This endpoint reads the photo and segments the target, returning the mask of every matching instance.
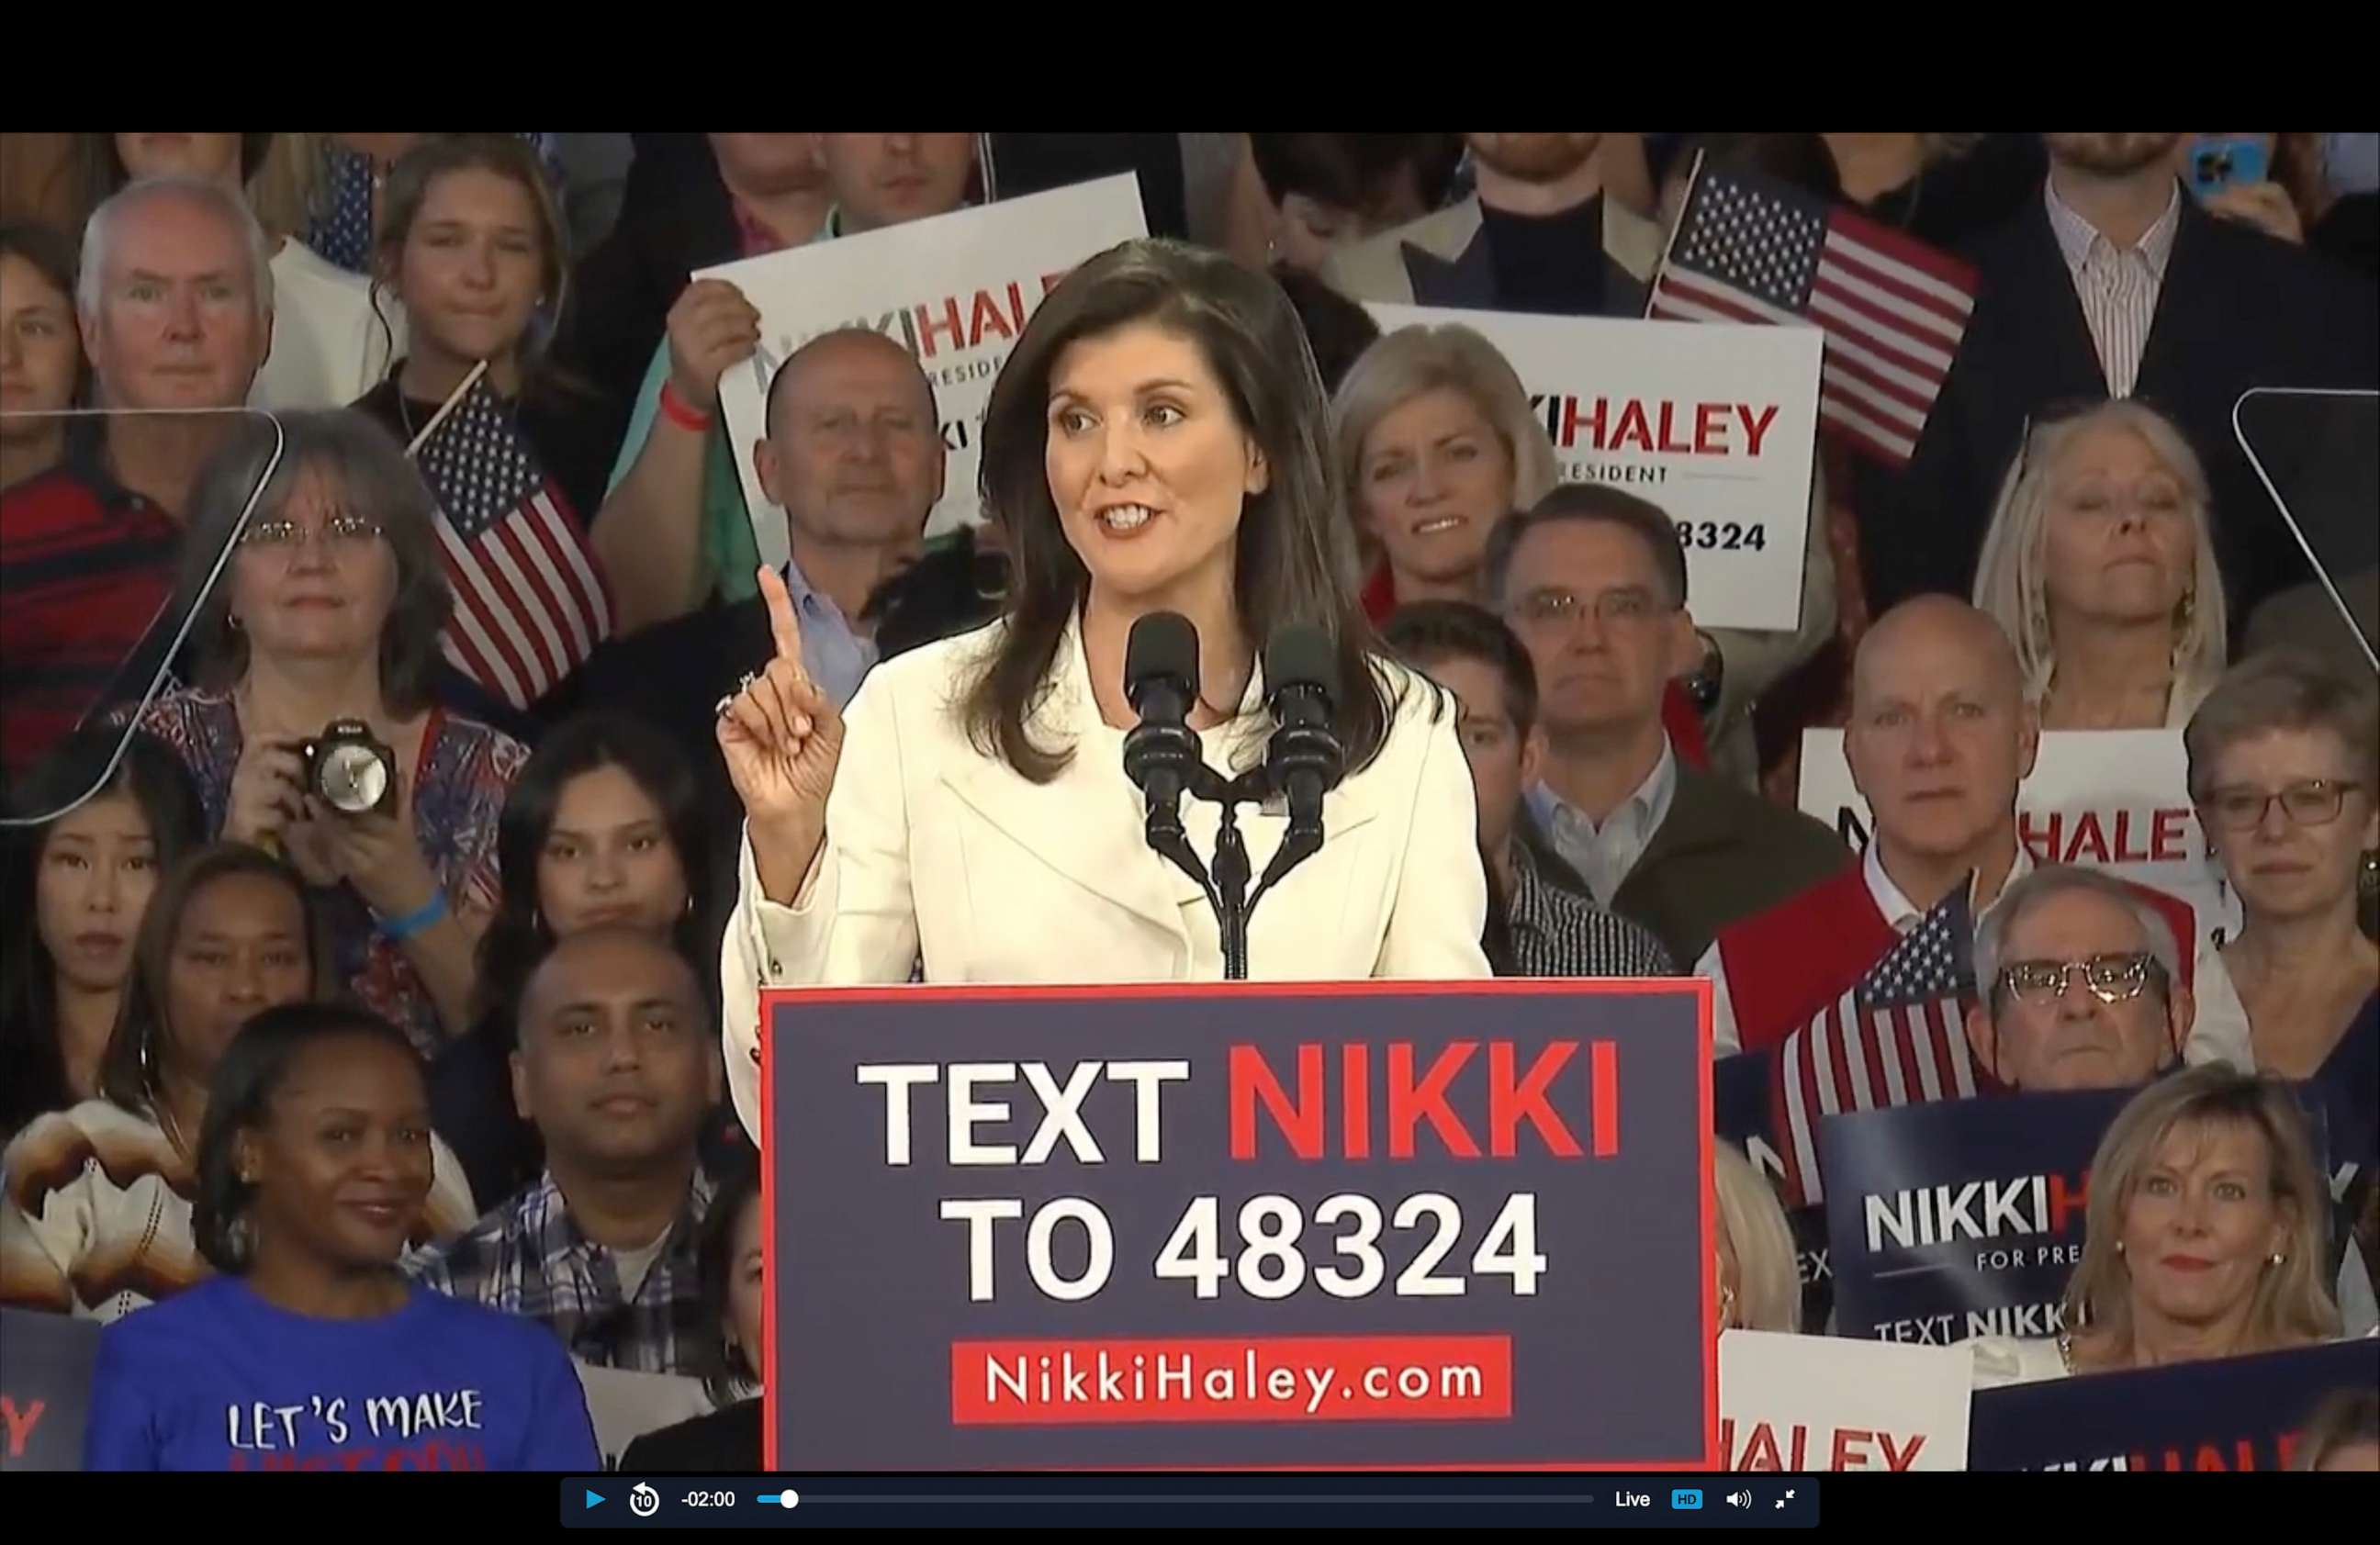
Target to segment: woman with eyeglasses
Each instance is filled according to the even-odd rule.
[[[2227,673],[2193,716],[2185,733],[2190,790],[2216,852],[2240,900],[2245,923],[2199,991],[2211,1001],[2230,996],[2245,1008],[2257,1068],[2308,1083],[2326,1113],[2331,1163],[2358,1163],[2365,1186],[2380,1158],[2380,953],[2358,914],[2380,887],[2380,707],[2370,675],[2342,676],[2310,656],[2277,651],[2252,657]]]
[[[358,412],[284,415],[277,463],[272,424],[247,425],[200,477],[176,607],[199,607],[191,635],[198,685],[161,696],[140,720],[180,754],[200,789],[211,833],[285,855],[315,888],[333,939],[334,978],[430,1052],[468,1028],[476,945],[498,898],[497,819],[527,749],[500,731],[438,708],[430,693],[451,604],[428,489],[388,433]],[[351,781],[307,754],[349,725],[346,761],[363,774]],[[265,482],[218,583],[207,580],[262,477]]]

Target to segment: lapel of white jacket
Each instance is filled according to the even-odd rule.
[[[1077,622],[1062,637],[1045,694],[1029,718],[1029,729],[1040,744],[1072,746],[1075,754],[1049,783],[1034,784],[996,758],[978,755],[953,758],[941,777],[962,801],[1049,866],[1092,892],[1153,923],[1187,947],[1183,907],[1203,900],[1196,882],[1148,851],[1141,836],[1145,805],[1138,791],[1122,774],[1112,731],[1101,723],[1091,690]]]

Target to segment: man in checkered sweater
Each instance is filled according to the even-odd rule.
[[[1676,974],[1674,963],[1652,932],[1546,878],[1516,830],[1524,790],[1536,781],[1547,745],[1536,718],[1537,689],[1531,658],[1522,642],[1495,615],[1471,603],[1433,599],[1402,606],[1386,622],[1385,634],[1391,649],[1451,693],[1462,746],[1472,767],[1479,815],[1480,846],[1493,897],[1486,948],[1499,974],[1532,977],[1635,977]]]

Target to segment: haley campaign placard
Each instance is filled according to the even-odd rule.
[[[773,991],[765,995],[771,1465],[826,1469],[1402,1466],[1697,1467],[1717,1461],[1706,984],[1518,982]]]
[[[802,344],[823,332],[858,325],[901,342],[917,358],[933,387],[947,458],[944,494],[927,524],[929,537],[978,521],[978,436],[994,378],[1033,311],[1067,272],[1102,250],[1148,233],[1135,178],[1123,175],[700,270],[694,277],[731,280],[760,314],[761,343],[753,358],[723,375],[719,395],[761,561],[780,565],[789,553],[785,516],[760,489],[750,449],[765,434],[764,396],[777,368]]]
[[[1552,441],[1564,481],[1606,483],[1656,503],[1676,523],[1688,564],[1689,608],[1702,626],[1787,630],[1798,627],[1813,475],[1823,335],[1815,329],[1547,316],[1377,304],[1367,308],[1385,332],[1415,324],[1462,323],[1484,335],[1512,365]]]
[[[2034,862],[2066,863],[2104,870],[2188,901],[2196,913],[2201,938],[2237,933],[2240,923],[2239,900],[2206,855],[2206,843],[2187,791],[2186,762],[2179,730],[2045,731],[2034,771],[2018,791],[2020,837]],[[1800,808],[1837,829],[1848,843],[1864,851],[1874,826],[1870,811],[1852,783],[1839,729],[1814,728],[1803,730],[1800,780]]]
[[[2091,1374],[1975,1392],[1970,1421],[1970,1468],[1978,1470],[2271,1471],[2291,1468],[2305,1424],[2326,1396],[2338,1390],[2372,1390],[2380,1381],[2380,1341],[2361,1337],[2311,1347],[2134,1371]]]
[[[101,1329],[99,1322],[43,1312],[0,1308],[0,1470],[79,1471],[89,1405],[90,1382]]]
[[[1724,1468],[1733,1471],[1958,1471],[1966,1467],[1973,1358],[1964,1347],[1906,1346],[1828,1336],[1729,1330],[1718,1340],[1719,1388]]]
[[[2054,1335],[2066,1327],[2060,1300],[2082,1249],[2090,1164],[2103,1134],[2133,1092],[2118,1090],[1981,1097],[1829,1116],[1820,1123],[1819,1144],[1828,1193],[1838,1334],[1940,1346],[1983,1334],[2033,1337]]]
[[[1977,1335],[2045,1337],[2067,1329],[2061,1299],[2082,1253],[2091,1162],[2108,1126],[2136,1092],[2119,1090],[1990,1096],[1826,1116],[1818,1129],[1836,1289],[1837,1334],[1939,1346]],[[2319,1167],[2329,1149],[2320,1102],[2301,1084],[2294,1087]]]

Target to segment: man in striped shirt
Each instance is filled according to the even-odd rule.
[[[1490,959],[1500,974],[1534,977],[1630,977],[1676,974],[1668,952],[1650,931],[1540,875],[1534,855],[1517,837],[1523,790],[1534,781],[1545,756],[1545,733],[1536,721],[1536,683],[1528,650],[1502,622],[1482,608],[1464,602],[1438,600],[1411,603],[1390,616],[1384,632],[1390,648],[1451,691],[1455,700],[1459,738],[1474,774],[1481,849],[1494,895],[1488,941]]]
[[[237,416],[128,413],[78,425],[60,465],[0,494],[0,765],[17,776],[99,706],[159,615],[172,585],[189,488]],[[134,184],[99,206],[84,232],[76,304],[100,404],[120,410],[235,409],[243,404],[271,343],[272,285],[265,238],[238,196],[211,184],[165,177]]]
[[[1981,283],[1966,334],[1906,475],[1862,508],[1869,527],[1892,534],[1864,549],[1870,598],[1881,607],[1925,590],[1968,591],[1993,498],[2030,425],[2087,402],[2137,396],[2177,422],[2204,463],[2212,489],[2215,538],[2231,616],[2244,619],[2267,594],[2309,580],[2312,572],[2233,434],[2232,410],[2243,392],[2256,387],[2368,389],[2380,382],[2380,307],[2370,284],[2325,258],[2199,205],[2177,179],[2175,133],[2046,134],[2050,167],[2040,197],[1968,251]]]

